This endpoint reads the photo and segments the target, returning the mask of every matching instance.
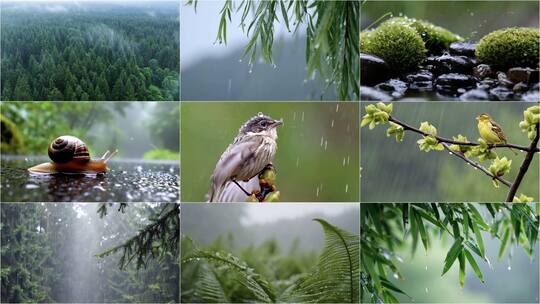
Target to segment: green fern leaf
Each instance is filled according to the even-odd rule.
[[[348,232],[330,224],[324,220],[320,219],[314,219],[322,225],[325,237],[325,247],[320,256],[316,269],[309,275],[299,281],[288,297],[288,302],[305,302],[328,303],[358,303],[360,274],[359,271],[359,236]]]
[[[269,283],[244,262],[229,253],[200,251],[195,251],[194,253],[182,259],[182,264],[204,260],[212,265],[225,267],[231,271],[233,271],[237,274],[236,278],[240,284],[250,291],[252,299],[247,299],[248,302],[257,302],[270,303],[275,302],[275,296]],[[226,297],[220,282],[218,277],[215,272],[212,279],[209,273],[204,276],[204,283],[205,287],[204,294],[200,295],[205,297],[206,302],[215,302],[221,303],[229,301],[217,300],[221,298]]]

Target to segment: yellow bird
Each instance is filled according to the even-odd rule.
[[[484,113],[476,117],[476,120],[478,120],[478,128],[480,136],[489,144],[496,146],[498,144],[506,144],[507,142],[506,136],[501,128],[489,115]],[[511,149],[514,154],[518,154],[513,150]]]

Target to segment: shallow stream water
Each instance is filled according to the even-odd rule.
[[[0,169],[1,175],[1,202],[8,202],[140,202],[144,201],[151,202],[175,202],[179,200],[179,164],[174,161],[154,161],[125,159],[113,160],[108,163],[110,170],[106,174],[96,175],[54,175],[32,174],[27,171],[28,168],[39,163],[48,162],[47,158],[38,157],[2,156]]]

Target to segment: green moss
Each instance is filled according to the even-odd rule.
[[[405,17],[394,17],[386,21],[381,25],[388,24],[398,24],[404,26],[409,26],[415,29],[425,43],[425,46],[430,53],[440,53],[448,48],[451,43],[463,40],[460,36],[453,33],[446,29],[426,21]]]
[[[363,32],[360,36],[360,43],[361,51],[370,54],[377,56],[385,60],[392,70],[397,73],[404,72],[416,69],[421,62],[425,59],[426,50],[423,41],[418,33],[411,27],[395,23],[386,23],[371,31]]]
[[[1,147],[0,151],[3,153],[12,153],[17,154],[23,152],[23,144],[21,136],[16,124],[4,116],[0,114],[1,134],[1,142],[0,147]]]
[[[476,53],[477,58],[481,62],[490,64],[499,69],[505,69],[513,67],[529,67],[536,68],[539,63],[539,58],[540,52],[539,48],[540,40],[540,31],[535,28],[509,28],[495,31],[483,37],[479,42],[477,46]]]

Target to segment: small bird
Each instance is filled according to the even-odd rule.
[[[283,124],[283,120],[275,120],[270,117],[260,112],[257,115],[249,119],[240,129],[232,144],[230,144],[222,155],[217,163],[211,178],[211,187],[208,195],[209,202],[220,201],[221,193],[226,184],[232,182],[245,191],[237,182],[247,182],[258,175],[268,164],[271,164],[277,149],[277,127]],[[226,186],[230,189],[230,184]]]
[[[503,131],[501,127],[487,114],[483,113],[476,117],[478,121],[478,128],[480,136],[489,144],[495,145],[500,144],[506,144],[507,142],[506,136]],[[514,154],[518,154],[513,150],[511,149]]]

